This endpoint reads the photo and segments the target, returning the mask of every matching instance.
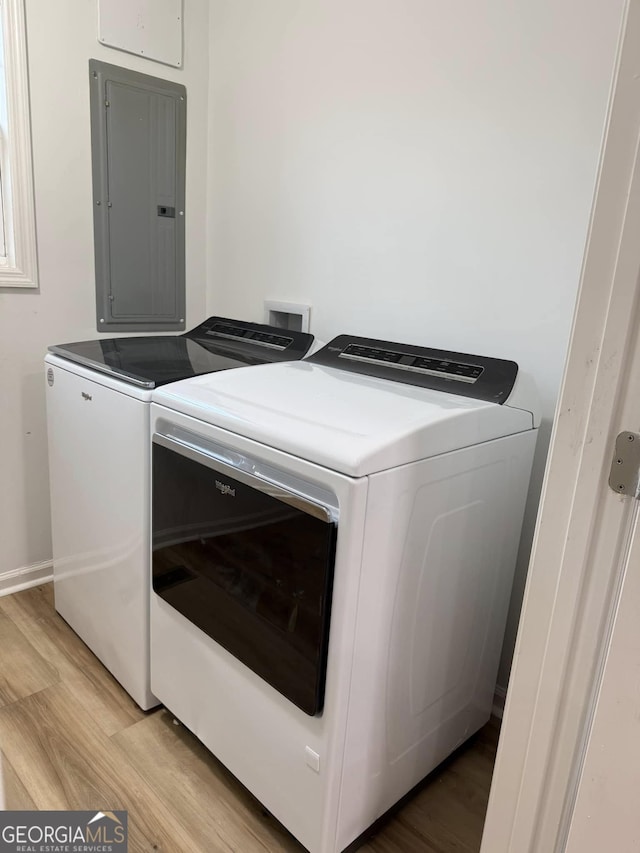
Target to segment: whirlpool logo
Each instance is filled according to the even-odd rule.
[[[78,853],[128,853],[127,811],[7,811],[0,813],[0,853]]]
[[[235,497],[236,490],[229,485],[218,480],[215,480],[215,487],[224,495],[230,495],[231,497]]]

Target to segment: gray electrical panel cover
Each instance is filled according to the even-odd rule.
[[[90,76],[97,326],[98,331],[170,331],[185,329],[185,196],[186,126],[186,88],[181,85],[90,59],[89,66]]]

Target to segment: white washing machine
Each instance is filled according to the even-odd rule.
[[[104,339],[51,346],[45,360],[52,524],[55,604],[57,610],[144,710],[159,704],[149,686],[149,454],[149,414],[152,389],[165,383],[211,372],[304,356],[314,339],[311,335],[214,316],[184,335]]]
[[[197,378],[162,388],[152,394],[152,509],[151,682],[154,693],[312,853],[336,853],[352,845],[386,811],[489,719],[538,425],[535,401],[523,394],[513,362],[341,335],[307,360]]]

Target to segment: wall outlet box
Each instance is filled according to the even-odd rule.
[[[285,329],[289,329],[294,331],[309,332],[311,305],[300,304],[278,301],[266,300],[264,303],[264,322],[270,325]]]

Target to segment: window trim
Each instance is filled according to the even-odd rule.
[[[0,0],[0,11],[2,15],[2,34],[4,42],[6,94],[9,138],[4,141],[6,167],[3,176],[7,257],[0,260],[0,287],[38,288],[38,278],[35,209],[31,138],[30,108],[24,0]]]

